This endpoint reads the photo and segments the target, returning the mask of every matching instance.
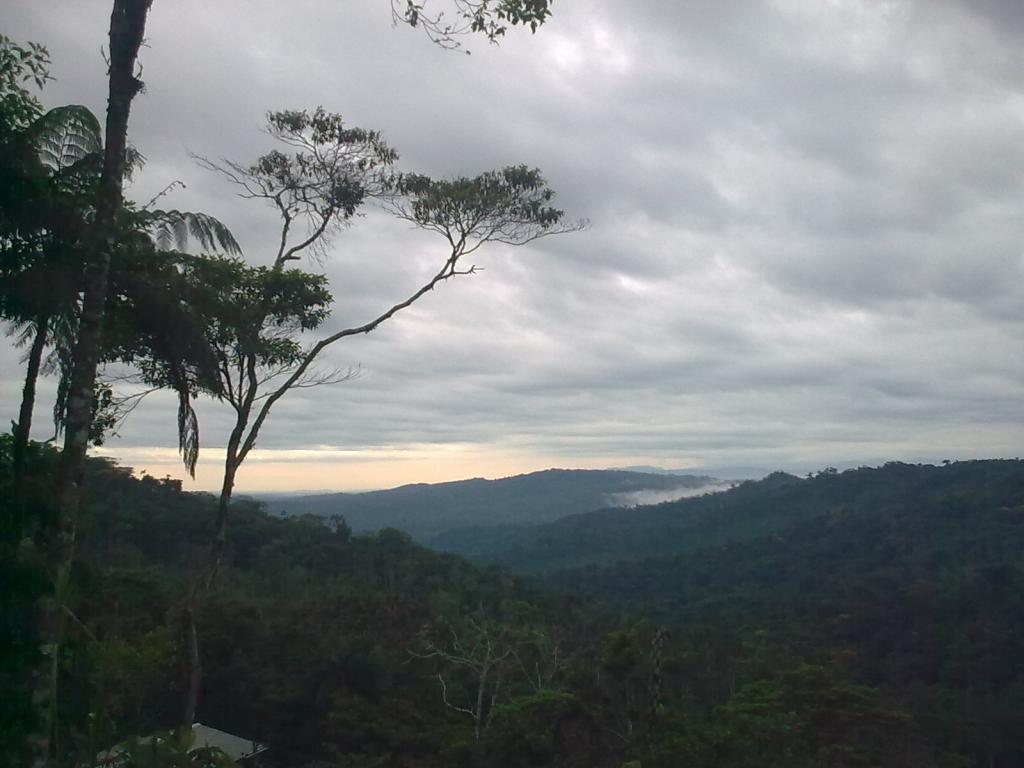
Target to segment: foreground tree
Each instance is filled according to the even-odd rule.
[[[54,414],[58,430],[64,419],[69,391],[70,364],[77,333],[80,308],[80,278],[88,252],[88,238],[101,162],[102,142],[98,120],[86,107],[74,105],[49,110],[4,144],[2,161],[18,191],[13,202],[4,201],[4,236],[0,241],[0,316],[8,320],[22,345],[29,346],[21,407],[15,428],[14,463],[16,486],[22,473],[24,452],[30,435],[37,380],[42,371],[44,350],[54,347],[46,368],[61,374]],[[194,241],[201,249],[241,253],[233,235],[217,219],[198,213],[125,208],[118,217],[118,245],[110,267],[107,312],[116,311],[123,334],[135,349],[147,343],[152,353],[166,358],[174,371],[204,363],[203,337],[167,283],[168,247],[185,248]],[[183,408],[190,413],[190,392],[181,375],[167,383],[178,391]],[[127,359],[123,351],[112,351],[106,332],[100,358],[104,362]],[[94,397],[91,438],[98,438],[97,403]],[[195,459],[183,450],[187,468],[192,472]],[[182,444],[193,442],[188,430],[182,430]]]
[[[127,127],[132,100],[143,86],[135,71],[138,51],[142,43],[151,0],[115,0],[110,20],[109,75],[109,94],[106,124],[106,143],[87,260],[81,284],[82,302],[76,339],[71,352],[69,385],[65,421],[65,440],[57,480],[58,532],[52,546],[51,562],[59,563],[55,576],[55,598],[58,602],[67,593],[74,550],[86,450],[93,419],[93,395],[100,352],[110,267],[116,243],[116,218],[123,205],[123,187],[127,158]],[[34,745],[37,765],[47,765],[51,762],[54,705],[47,726]],[[55,624],[49,634],[59,640],[66,628],[67,618],[51,610],[48,623]],[[53,652],[49,679],[56,679],[57,654]],[[41,684],[37,689],[37,699],[44,689]]]
[[[12,508],[18,517],[24,516],[28,499],[25,487],[25,468],[36,386],[48,345],[55,348],[47,365],[62,375],[54,415],[59,427],[74,405],[70,382],[85,315],[82,276],[92,262],[94,223],[98,214],[97,191],[101,183],[102,145],[98,121],[87,108],[74,105],[43,112],[18,84],[26,77],[45,82],[45,51],[40,48],[22,48],[4,39],[0,44],[4,74],[0,97],[0,162],[6,182],[0,203],[0,315],[29,347],[21,406],[14,430],[12,461]],[[203,379],[216,387],[206,341],[176,297],[174,264],[156,246],[196,239],[202,247],[239,252],[233,237],[219,222],[206,216],[175,211],[137,210],[122,205],[115,218],[115,245],[107,272],[107,293],[102,310],[106,325],[120,326],[122,342],[112,348],[107,327],[100,336],[99,360],[130,360],[141,352],[163,360],[174,375],[168,383],[179,392],[182,453],[190,470],[194,467],[197,425],[189,403],[191,380]],[[41,616],[42,636],[49,640],[50,658],[36,676],[35,704],[47,710],[47,722],[34,746],[41,763],[53,753],[49,742],[56,726],[58,665],[67,622],[66,606],[76,527],[76,506],[63,506],[55,518],[57,535],[44,535],[45,550],[42,554],[52,580],[52,598]],[[87,438],[95,439],[103,423],[96,410],[103,403],[90,395]]]
[[[260,432],[274,405],[291,390],[338,380],[337,372],[321,375],[312,367],[325,350],[345,338],[369,333],[450,278],[475,273],[476,265],[464,266],[463,260],[491,241],[519,246],[547,235],[578,229],[582,224],[562,224],[563,212],[549,205],[554,196],[539,171],[520,166],[449,181],[435,181],[421,175],[390,176],[390,168],[397,155],[375,132],[345,128],[340,116],[317,110],[313,112],[280,112],[269,115],[269,133],[296,150],[291,156],[275,150],[247,168],[235,163],[202,162],[242,188],[242,195],[271,203],[281,215],[281,234],[271,273],[286,275],[286,265],[308,251],[323,251],[338,228],[350,220],[364,201],[375,198],[401,219],[442,236],[449,247],[435,274],[415,291],[366,322],[333,332],[283,363],[275,359],[270,367],[260,358],[265,336],[246,337],[267,327],[268,316],[245,315],[247,326],[238,328],[221,351],[220,387],[237,416],[228,444],[208,583],[215,577],[223,551],[229,506],[238,470],[255,445]],[[305,225],[303,234],[292,240],[297,222]],[[271,326],[276,334],[281,326],[275,322]]]
[[[114,0],[109,30],[109,89],[102,170],[96,193],[96,205],[89,254],[83,275],[82,300],[77,337],[71,356],[68,394],[65,418],[65,439],[57,487],[61,518],[63,547],[70,556],[74,546],[74,521],[80,501],[83,464],[93,416],[93,395],[101,349],[103,325],[111,264],[117,243],[117,215],[123,207],[123,185],[127,163],[127,130],[132,100],[144,87],[136,72],[136,62],[145,32],[146,21],[152,0]]]
[[[398,155],[376,132],[347,127],[340,116],[320,110],[270,113],[268,132],[292,152],[272,151],[248,166],[236,162],[200,160],[205,167],[220,173],[241,189],[241,195],[273,206],[281,221],[274,259],[269,270],[244,279],[240,305],[227,301],[227,315],[206,322],[220,361],[218,389],[208,393],[229,403],[236,417],[226,448],[224,472],[209,560],[193,587],[188,615],[194,614],[201,594],[214,583],[225,549],[230,504],[238,470],[251,452],[274,405],[291,390],[342,381],[352,374],[344,369],[318,370],[315,365],[326,349],[348,337],[369,333],[447,280],[476,272],[476,265],[464,266],[464,259],[491,241],[519,246],[543,236],[578,229],[580,224],[562,224],[563,213],[550,204],[554,196],[539,172],[520,166],[449,181],[435,181],[421,175],[395,175],[391,168]],[[318,296],[315,279],[287,267],[307,253],[324,254],[333,234],[346,225],[369,199],[377,201],[402,220],[442,236],[448,248],[435,273],[416,290],[366,322],[338,330],[303,348],[301,334],[315,329],[326,317],[327,296]],[[198,695],[198,649],[193,618],[187,629],[191,645],[192,683],[182,722],[193,719]],[[196,285],[223,285],[202,276]],[[159,381],[163,371],[153,370],[149,381]]]
[[[93,162],[100,148],[99,125],[87,108],[72,105],[53,109],[7,135],[0,145],[0,166],[6,182],[0,208],[0,315],[10,326],[10,333],[18,338],[17,345],[29,347],[22,401],[15,427],[14,462],[15,488],[20,487],[26,447],[30,432],[36,385],[41,370],[44,352],[53,335],[69,338],[77,299],[83,236],[87,228],[95,185],[91,183]]]
[[[132,101],[144,86],[136,71],[137,57],[144,38],[147,19],[153,0],[114,0],[109,30],[109,91],[102,173],[96,196],[96,213],[92,231],[93,250],[84,273],[80,325],[69,363],[70,371],[65,426],[64,449],[58,486],[67,550],[73,549],[73,519],[80,501],[83,463],[93,414],[93,401],[111,262],[116,242],[116,217],[123,204],[123,181],[126,167],[127,129]],[[463,34],[482,33],[493,43],[504,35],[508,24],[529,25],[534,32],[550,15],[550,0],[453,0],[456,13],[465,23],[452,26],[445,23],[443,13],[433,17],[423,13],[424,7],[409,0],[404,10],[391,3],[395,19],[425,29],[432,40],[443,45]]]

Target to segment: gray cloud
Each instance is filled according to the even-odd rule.
[[[333,348],[324,365],[362,364],[361,377],[338,387],[293,392],[277,406],[259,444],[270,452],[317,448],[401,451],[422,446],[468,445],[483,455],[514,451],[562,457],[565,464],[676,462],[815,466],[864,458],[1018,454],[1021,442],[1024,177],[1024,75],[1017,60],[1024,15],[1015,1],[746,0],[733,3],[557,2],[553,21],[536,35],[512,35],[498,49],[474,41],[471,56],[440,51],[411,30],[391,28],[386,2],[201,3],[156,1],[143,60],[147,90],[132,110],[132,139],[149,160],[131,193],[144,200],[175,178],[188,184],[171,202],[217,215],[238,234],[251,261],[266,261],[277,228],[272,212],[237,198],[223,181],[196,168],[187,152],[246,160],[270,146],[259,128],[266,109],[323,105],[385,132],[409,167],[442,176],[524,161],[544,169],[566,210],[593,221],[587,232],[481,253],[482,274],[449,284],[379,331]],[[417,287],[441,252],[430,238],[373,211],[337,237],[325,268],[337,298],[331,328],[363,321]],[[26,2],[9,13],[9,35],[50,44],[58,80],[45,92],[48,103],[79,101],[102,110],[105,0],[50,5]],[[160,396],[134,414],[116,449],[174,445],[173,423]],[[205,404],[201,413],[207,446],[223,444],[227,420],[216,404]],[[4,349],[3,402],[16,403],[15,352]]]

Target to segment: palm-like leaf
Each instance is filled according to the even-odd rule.
[[[240,246],[228,228],[216,218],[200,213],[155,210],[125,211],[121,253],[112,268],[113,298],[108,313],[113,327],[124,308],[129,316],[123,318],[135,338],[144,339],[150,354],[167,359],[170,372],[164,385],[175,390],[179,397],[178,425],[180,450],[187,470],[194,475],[199,448],[199,424],[191,403],[192,386],[214,380],[212,356],[202,335],[172,291],[161,291],[158,285],[147,285],[145,264],[121,264],[131,251],[148,250],[132,235],[148,237],[159,251],[185,250],[189,244],[197,244],[202,251],[241,254]],[[49,339],[54,349],[44,369],[59,375],[54,415],[59,430],[67,404],[70,351],[77,334],[78,287],[82,241],[63,224],[57,228],[43,215],[34,225],[46,240],[42,250],[17,261],[9,258],[0,271],[0,313],[6,320],[29,325],[39,316],[51,318]],[[102,167],[102,135],[99,120],[83,105],[56,107],[35,120],[21,135],[19,142],[35,179],[45,179],[47,216],[66,215],[68,221],[87,221]],[[141,156],[131,151],[130,166],[141,164]],[[156,256],[149,245],[150,258]]]
[[[102,141],[100,125],[94,114],[86,107],[79,105],[69,105],[52,109],[43,115],[30,126],[25,137],[35,149],[41,163],[53,173],[57,173],[92,155],[102,152]]]
[[[191,393],[185,388],[179,391],[178,427],[179,437],[179,451],[186,469],[194,480],[196,465],[198,460],[200,443],[198,418],[191,404]]]
[[[241,248],[228,227],[214,217],[203,213],[186,212],[175,210],[153,210],[142,213],[143,223],[160,250],[186,251],[190,241],[198,243],[202,251],[208,252],[222,251],[230,255],[241,255]]]

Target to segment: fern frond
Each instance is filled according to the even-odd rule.
[[[52,171],[57,172],[70,166],[90,155],[99,154],[102,150],[101,128],[98,120],[88,108],[80,105],[67,105],[50,110],[33,123],[26,135],[38,154],[41,163]]]
[[[214,217],[203,213],[190,212],[154,210],[145,213],[146,224],[151,236],[161,250],[170,250],[172,247],[180,251],[186,251],[190,243],[196,243],[202,252],[211,253],[221,251],[230,255],[241,255],[241,247],[227,226]]]
[[[101,152],[94,152],[77,159],[54,172],[53,178],[59,182],[82,180],[89,184],[94,183],[99,179],[102,169],[103,158]]]

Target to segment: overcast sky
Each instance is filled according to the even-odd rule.
[[[141,59],[146,89],[133,106],[129,136],[148,161],[128,193],[143,202],[174,179],[186,183],[165,206],[213,213],[232,228],[252,263],[271,258],[278,225],[273,210],[236,197],[232,188],[194,165],[188,152],[249,161],[272,146],[260,127],[266,110],[324,106],[359,126],[380,129],[401,154],[402,168],[448,177],[522,162],[542,168],[569,215],[591,220],[587,231],[479,253],[480,274],[451,282],[370,336],[336,345],[327,363],[362,366],[360,378],[337,386],[292,392],[277,405],[239,479],[241,490],[363,488],[561,467],[745,465],[804,469],[838,463],[1019,455],[1024,435],[1024,71],[1024,4],[1016,0],[555,0],[553,18],[536,35],[514,32],[498,47],[466,39],[471,55],[443,51],[413,30],[392,27],[388,0],[154,0]],[[330,327],[364,321],[417,287],[446,254],[436,239],[373,211],[339,236],[323,265],[337,300]],[[77,101],[101,113],[105,106],[104,44],[111,0],[3,0],[6,35],[49,45],[55,78],[42,95],[47,106]],[[105,452],[139,469],[179,476],[173,398],[155,396],[135,413]],[[228,415],[220,403],[203,403],[199,489],[217,486]],[[20,388],[18,354],[7,343],[0,354],[4,418],[14,417]],[[44,432],[49,402],[36,412]]]

